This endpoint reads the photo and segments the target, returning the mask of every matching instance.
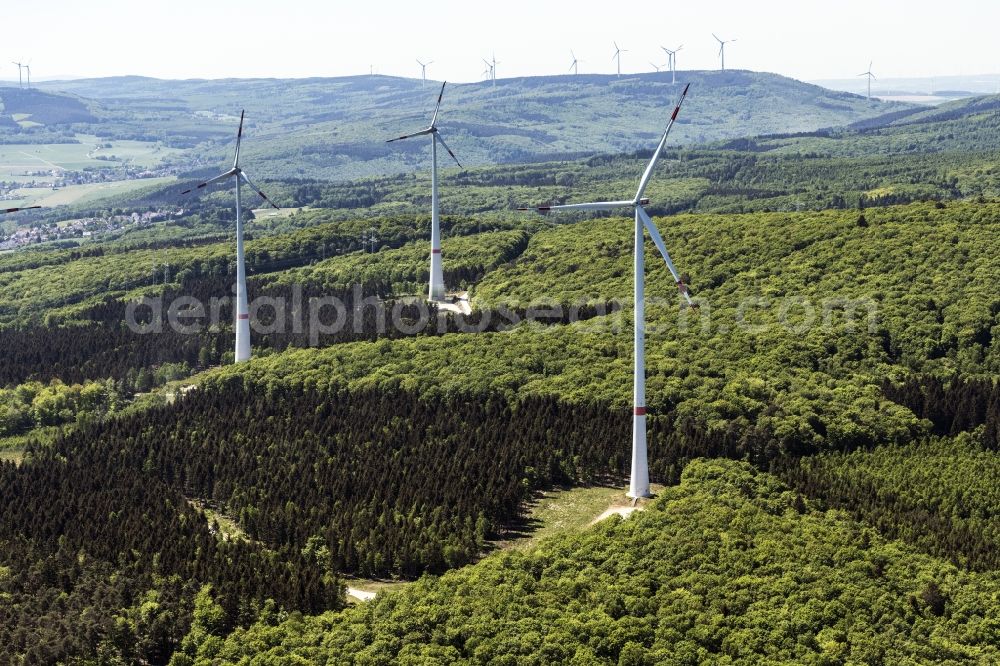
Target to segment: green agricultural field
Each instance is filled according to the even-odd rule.
[[[110,168],[125,162],[142,167],[152,167],[167,158],[180,154],[179,150],[166,147],[157,142],[126,140],[105,140],[93,135],[77,134],[75,143],[31,144],[0,144],[0,180],[38,180],[39,177],[24,176],[24,172],[31,171],[101,169]],[[98,144],[111,143],[110,147],[98,149]],[[99,156],[114,157],[114,160],[95,159]]]
[[[146,188],[167,185],[176,181],[174,175],[156,178],[129,180],[66,186],[58,188],[21,188],[13,192],[18,198],[12,200],[11,206],[39,205],[46,207],[65,205],[78,205],[93,204],[109,197],[129,194]]]

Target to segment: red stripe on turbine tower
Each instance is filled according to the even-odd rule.
[[[239,320],[248,320],[249,318],[249,314],[239,314],[238,317]]]
[[[441,250],[439,249],[432,249],[432,254],[441,254]]]
[[[642,416],[646,415],[646,407],[642,406],[644,407],[635,407],[634,410],[634,415],[637,416]]]

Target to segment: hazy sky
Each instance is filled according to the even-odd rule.
[[[776,72],[804,79],[850,77],[866,69],[870,59],[879,78],[1000,72],[1000,56],[994,36],[1000,23],[1000,3],[995,0],[904,1],[858,0],[726,0],[686,2],[658,0],[547,2],[540,0],[419,1],[253,0],[238,3],[227,0],[50,0],[7,2],[2,14],[4,27],[0,50],[0,79],[17,79],[17,68],[8,62],[21,58],[31,62],[34,77],[136,74],[168,78],[270,77],[334,76],[367,73],[372,65],[379,74],[419,76],[415,56],[433,60],[428,77],[458,81],[480,80],[485,58],[496,52],[498,77],[567,72],[571,48],[581,61],[581,72],[613,73],[613,40],[625,49],[622,72],[651,71],[650,61],[665,63],[660,46],[685,45],[678,57],[678,69],[716,68],[718,46],[710,33],[739,40],[727,46],[727,66]]]

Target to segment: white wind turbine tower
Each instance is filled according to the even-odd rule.
[[[19,88],[22,88],[23,86],[22,70],[25,64],[18,62],[12,61],[12,64],[18,65],[19,73]]]
[[[668,65],[672,74],[672,85],[676,84],[676,53],[683,48],[683,44],[672,50],[661,46],[661,49],[665,51],[668,56]]]
[[[389,143],[409,138],[427,135],[431,135],[432,177],[432,212],[430,274],[428,294],[428,301],[440,301],[444,299],[445,294],[441,259],[437,169],[437,145],[440,141],[440,144],[460,167],[462,166],[455,155],[442,138],[436,124],[446,82],[443,82],[430,125],[426,128],[414,133],[400,136],[386,141]]]
[[[871,68],[874,61],[870,61],[869,67],[867,71],[860,74],[858,76],[868,76],[867,87],[867,97],[870,101],[871,97],[871,83],[872,79],[877,80],[877,77],[872,73]]]
[[[419,59],[415,59],[421,67],[422,75],[422,85],[426,85],[426,69],[427,67],[435,61],[431,60],[425,63]]]
[[[571,50],[572,63],[569,69],[573,71],[574,75],[578,75],[578,60],[575,55],[573,51]]]
[[[721,61],[721,71],[725,71],[724,48],[726,44],[737,41],[736,39],[726,40],[721,39],[712,32],[713,37],[719,42],[720,46],[719,54]]]
[[[624,49],[620,49],[616,42],[613,42],[615,49],[615,53],[612,58],[612,60],[617,60],[617,76],[620,77],[621,73],[620,61],[620,57],[621,53],[629,51]]]
[[[24,67],[26,71],[26,87],[30,89],[30,62],[29,64],[25,64]]]
[[[633,390],[633,433],[630,483],[628,495],[634,498],[650,496],[647,458],[644,345],[645,339],[644,290],[644,251],[645,229],[650,236],[665,261],[666,265],[688,305],[697,307],[690,297],[688,289],[674,266],[663,241],[655,225],[644,209],[649,200],[643,196],[689,88],[689,83],[682,92],[658,145],[641,178],[637,192],[632,200],[610,201],[537,207],[538,211],[544,213],[555,210],[582,210],[601,211],[629,208],[634,209],[634,363]]]
[[[494,88],[495,88],[495,64],[484,58],[483,61],[485,65],[485,69],[483,73],[487,80],[491,81]]]
[[[232,168],[220,175],[183,192],[180,194],[187,194],[197,189],[201,189],[211,184],[233,178],[235,179],[236,209],[237,279],[237,290],[235,312],[235,328],[236,332],[235,355],[236,363],[249,360],[251,353],[248,299],[247,295],[243,232],[243,224],[241,214],[241,186],[243,181],[269,204],[276,209],[280,209],[252,182],[239,165],[240,151],[244,114],[242,110],[236,144],[235,156]]]

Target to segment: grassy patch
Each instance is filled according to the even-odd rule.
[[[20,448],[9,448],[7,449],[0,449],[0,462],[12,461],[19,466],[22,461],[24,456],[24,450]]]
[[[245,532],[234,519],[215,508],[203,500],[193,499],[188,501],[192,506],[202,512],[210,525],[213,523],[218,526],[218,533],[224,541],[249,541],[249,538]]]
[[[512,539],[508,538],[498,544],[501,548],[515,548],[521,550],[533,548],[540,541],[556,535],[586,530],[608,508],[631,505],[631,500],[626,497],[626,487],[593,486],[550,490],[539,493],[529,508],[529,514],[523,529]],[[661,493],[664,487],[654,483],[652,490],[655,495]]]

